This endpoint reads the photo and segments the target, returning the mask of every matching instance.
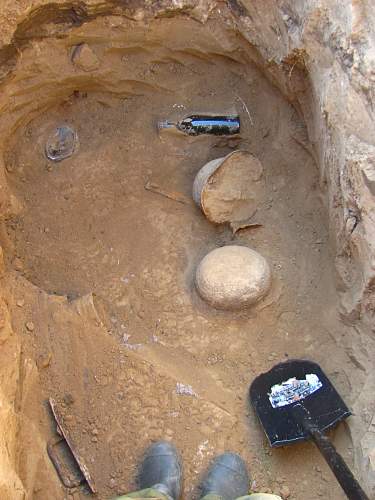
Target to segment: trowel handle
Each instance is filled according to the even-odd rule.
[[[323,434],[311,417],[308,411],[300,404],[293,406],[293,416],[304,429],[307,430],[313,439],[316,445],[324,457],[349,500],[369,500],[368,496],[366,495],[341,456],[337,451],[327,436]]]

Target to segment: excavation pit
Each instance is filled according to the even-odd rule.
[[[136,464],[150,441],[169,438],[180,448],[185,464],[184,498],[196,498],[199,477],[214,455],[229,449],[245,457],[258,491],[280,492],[287,484],[293,498],[314,500],[319,496],[338,500],[344,496],[313,444],[306,443],[292,449],[270,450],[248,402],[247,390],[253,377],[287,358],[311,358],[324,367],[349,406],[360,389],[351,380],[363,380],[364,372],[347,353],[353,329],[340,321],[334,253],[329,237],[329,214],[316,146],[310,139],[312,124],[309,120],[310,79],[302,55],[275,67],[243,36],[237,23],[247,15],[223,5],[214,9],[203,22],[178,12],[160,17],[99,13],[73,24],[56,5],[45,22],[30,21],[29,38],[19,46],[20,54],[4,79],[0,122],[3,162],[3,220],[1,238],[5,264],[2,288],[5,321],[11,318],[12,332],[1,339],[5,360],[13,356],[9,370],[17,403],[7,417],[18,425],[17,437],[7,436],[18,458],[13,470],[15,489],[4,481],[2,498],[18,498],[13,491],[25,491],[32,499],[65,498],[67,494],[49,460],[45,447],[54,434],[51,416],[45,403],[52,396],[57,402],[74,445],[94,479],[100,500],[134,489]],[[233,232],[229,226],[211,224],[192,200],[193,179],[203,164],[238,149],[251,152],[262,164],[266,192],[248,226]],[[195,291],[194,276],[198,263],[210,250],[227,245],[248,246],[263,255],[271,266],[272,286],[268,295],[249,310],[220,311],[208,306]],[[220,113],[234,109],[241,117],[241,134],[234,137],[159,135],[156,124],[161,118],[179,119],[193,113]],[[76,130],[79,144],[68,157],[55,163],[46,157],[46,145],[51,132],[62,125]],[[347,427],[342,426],[331,437],[352,466],[353,446]],[[78,488],[74,498],[84,498],[84,492]]]

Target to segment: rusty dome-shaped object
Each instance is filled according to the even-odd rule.
[[[253,216],[265,195],[265,190],[262,165],[258,158],[246,151],[237,150],[224,157],[212,160],[203,166],[195,177],[193,188],[193,199],[210,221],[217,224],[228,222],[236,222],[248,220]]]

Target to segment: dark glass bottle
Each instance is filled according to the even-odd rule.
[[[201,134],[218,135],[234,135],[240,133],[240,119],[238,115],[191,115],[175,123],[167,120],[158,123],[159,129],[169,129],[174,128],[188,135],[196,136]]]

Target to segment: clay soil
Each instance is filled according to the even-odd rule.
[[[342,370],[349,360],[336,344],[343,332],[337,317],[331,258],[327,241],[327,214],[321,202],[316,167],[307,145],[305,127],[294,110],[251,63],[244,65],[220,55],[203,58],[182,49],[175,60],[154,57],[151,48],[108,52],[108,60],[134,82],[145,77],[152,87],[135,86],[137,93],[128,97],[80,89],[17,130],[6,151],[8,182],[21,207],[19,214],[8,220],[2,238],[10,271],[6,281],[15,330],[23,336],[23,358],[37,360],[37,374],[24,363],[25,378],[38,377],[40,390],[28,394],[24,410],[42,433],[46,444],[56,433],[46,400],[56,398],[75,447],[96,483],[99,499],[110,498],[135,488],[136,465],[148,443],[160,439],[172,440],[182,452],[185,470],[184,498],[196,498],[199,478],[212,457],[228,449],[239,453],[247,460],[255,491],[290,492],[290,498],[308,500],[319,498],[340,499],[344,497],[320,455],[311,443],[271,451],[248,402],[248,386],[255,376],[280,361],[295,357],[314,359],[323,366],[345,399],[352,389]],[[248,150],[262,161],[267,193],[253,219],[262,226],[241,230],[234,235],[228,226],[212,226],[192,201],[191,191],[195,174],[206,162],[236,149]],[[194,271],[201,258],[212,249],[233,243],[254,248],[269,260],[274,280],[270,294],[256,307],[244,312],[219,312],[206,305],[194,290]],[[231,111],[235,107],[243,120],[240,138],[196,137],[157,133],[157,119],[182,117],[193,112]],[[65,123],[77,129],[80,148],[68,159],[56,164],[46,159],[43,148],[51,129]],[[30,485],[33,499],[85,498],[85,489],[64,490],[52,467],[39,473]],[[27,479],[33,450],[30,428],[21,430],[24,449],[19,458],[20,468]],[[350,464],[351,447],[344,425],[331,436]],[[178,394],[177,383],[192,387],[193,394]]]

